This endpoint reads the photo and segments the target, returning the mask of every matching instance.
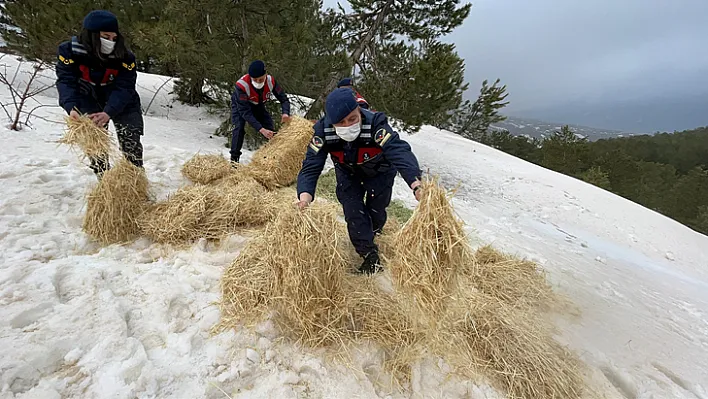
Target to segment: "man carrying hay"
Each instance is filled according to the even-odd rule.
[[[114,122],[119,142],[125,157],[136,166],[143,167],[143,148],[140,140],[144,127],[139,96],[135,88],[137,76],[135,57],[126,47],[124,37],[119,33],[117,17],[108,11],[97,10],[89,13],[83,20],[83,29],[79,36],[61,44],[58,49],[58,61],[56,66],[57,84],[60,104],[71,117],[77,119],[80,112],[87,114],[96,125],[106,128],[111,118]],[[109,167],[107,155],[91,158],[91,168],[99,179]]]
[[[358,254],[364,259],[358,272],[370,274],[381,270],[377,244],[373,243],[375,235],[380,233],[387,220],[386,209],[390,202],[395,177],[398,171],[414,192],[416,199],[420,199],[420,180],[421,173],[418,162],[410,147],[390,126],[384,113],[360,109],[352,89],[338,88],[326,98],[325,116],[315,124],[313,136],[297,180],[298,205],[303,209],[313,201],[317,182],[329,154],[335,166],[337,184],[336,195],[342,205],[350,239]]]
[[[257,60],[249,65],[248,73],[238,80],[231,101],[231,113],[233,128],[230,154],[232,162],[239,163],[245,134],[246,122],[269,140],[274,136],[274,124],[271,116],[264,104],[273,96],[281,103],[283,123],[290,119],[290,105],[288,97],[282,88],[271,75],[267,74],[263,61]]]

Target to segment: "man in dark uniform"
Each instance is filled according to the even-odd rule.
[[[353,82],[352,78],[347,77],[339,81],[337,88],[347,88],[352,90],[355,94],[356,100],[360,107],[365,109],[369,109],[369,104],[362,95],[355,90],[353,86]]]
[[[314,134],[297,180],[298,206],[305,209],[313,200],[317,182],[329,154],[335,166],[337,185],[336,190],[337,198],[342,205],[351,241],[359,255],[364,259],[359,272],[370,274],[380,271],[380,261],[374,237],[384,227],[387,218],[386,209],[390,202],[395,177],[398,171],[414,192],[416,199],[420,199],[420,179],[421,173],[418,162],[410,147],[390,126],[384,113],[375,113],[359,107],[352,89],[340,88],[335,90],[327,97],[325,105],[325,116],[314,125]]]
[[[231,116],[234,127],[232,132],[231,151],[231,162],[239,162],[245,134],[246,121],[258,132],[270,140],[273,136],[274,123],[264,104],[274,96],[281,104],[282,114],[281,119],[284,124],[290,119],[290,105],[287,95],[271,75],[267,74],[263,61],[257,60],[250,64],[248,74],[238,79],[231,101]]]

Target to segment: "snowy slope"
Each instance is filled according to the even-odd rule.
[[[55,144],[63,129],[61,109],[42,107],[33,129],[15,133],[1,128],[0,175],[0,319],[0,398],[175,398],[316,397],[329,398],[410,397],[384,387],[377,378],[378,354],[362,351],[351,368],[329,364],[319,355],[279,341],[271,326],[261,326],[256,333],[241,331],[210,335],[210,329],[218,320],[219,275],[234,258],[248,238],[237,236],[218,248],[203,241],[187,248],[174,248],[140,240],[130,245],[101,248],[87,240],[81,231],[85,193],[96,180],[75,154]],[[571,297],[579,312],[574,318],[559,318],[559,339],[578,352],[593,369],[596,383],[607,386],[607,397],[648,398],[708,398],[708,238],[660,215],[600,189],[433,128],[427,128],[408,138],[424,169],[439,175],[450,188],[459,185],[455,205],[477,243],[487,243],[540,262],[559,291]],[[181,164],[198,151],[228,154],[221,138],[209,138],[221,119],[201,110],[174,104],[162,89],[146,117],[145,166],[158,199],[186,183],[179,171]],[[413,397],[478,398],[502,397],[487,387],[456,379],[445,380],[434,364],[424,364],[414,373]],[[140,74],[139,83],[144,106],[166,78]],[[413,206],[415,200],[399,178],[394,195]],[[56,103],[56,93],[37,99],[46,104]],[[0,98],[5,102],[10,95],[0,87]]]

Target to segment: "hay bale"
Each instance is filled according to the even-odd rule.
[[[127,242],[137,237],[140,231],[138,224],[139,218],[149,204],[148,189],[148,181],[144,170],[135,166],[123,157],[116,165],[104,174],[103,177],[96,187],[87,196],[87,209],[83,224],[83,230],[92,238],[104,245]]]
[[[184,176],[194,183],[203,184],[208,184],[228,176],[234,172],[230,162],[218,154],[205,155],[197,154],[184,164],[181,171]]]
[[[286,123],[276,136],[253,154],[251,161],[245,168],[251,176],[269,190],[290,185],[296,180],[306,153],[308,145],[313,135],[313,124],[304,118],[293,116],[290,122]]]
[[[157,242],[177,244],[187,242],[200,238],[219,239],[236,232],[243,227],[263,225],[275,217],[275,204],[280,200],[279,196],[268,192],[258,183],[252,179],[245,179],[234,185],[224,182],[213,185],[196,185],[182,188],[166,200],[155,205],[147,212],[140,225],[144,234]]]
[[[59,143],[68,145],[74,148],[80,149],[87,158],[107,158],[109,154],[115,147],[114,139],[110,134],[107,129],[97,126],[88,116],[83,115],[76,119],[67,116],[65,119],[67,126],[64,136],[59,141]]]
[[[391,275],[397,289],[410,297],[410,301],[420,310],[422,315],[430,316],[431,321],[436,320],[436,313],[440,311],[450,293],[450,287],[459,273],[459,268],[472,262],[472,253],[461,222],[454,214],[446,192],[435,180],[427,180],[422,183],[423,196],[413,215],[397,236],[395,243],[396,250],[390,265]]]

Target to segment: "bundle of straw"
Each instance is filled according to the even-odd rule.
[[[243,227],[263,225],[275,217],[275,205],[282,197],[275,193],[269,193],[259,184],[251,179],[246,179],[234,185],[226,184],[188,186],[179,190],[165,201],[156,204],[146,213],[140,224],[143,234],[158,242],[167,243],[185,243],[200,238],[219,239],[236,232]]]
[[[185,163],[182,168],[182,174],[187,178],[194,183],[203,184],[209,184],[218,180],[226,177],[235,172],[229,161],[219,154],[203,155],[198,153]]]
[[[87,158],[102,158],[107,159],[108,155],[114,150],[115,146],[113,138],[106,129],[98,126],[85,114],[76,119],[67,116],[65,119],[67,126],[64,136],[59,141],[59,143],[68,145],[75,148],[78,147]]]
[[[139,235],[138,221],[149,203],[148,190],[148,181],[143,169],[135,166],[124,158],[121,158],[117,165],[105,173],[96,187],[89,192],[87,210],[83,224],[83,229],[89,236],[105,245],[128,242]]]
[[[296,180],[306,153],[308,144],[313,136],[313,126],[311,121],[294,115],[290,122],[286,123],[276,136],[253,154],[251,162],[244,168],[248,170],[247,173],[269,190],[290,185]]]
[[[277,314],[276,320],[284,332],[307,345],[318,346],[341,342],[349,324],[342,284],[344,273],[344,259],[339,254],[341,245],[345,242],[346,234],[337,221],[336,213],[331,206],[316,204],[304,212],[298,211],[291,203],[280,207],[278,216],[274,222],[268,225],[263,233],[249,244],[226,272],[222,280],[222,314],[226,323],[233,325],[241,320],[239,313],[244,309],[258,309],[258,304],[269,304]],[[244,319],[252,319],[258,315],[245,315]],[[263,277],[257,282],[253,276]]]
[[[157,242],[174,244],[188,241],[194,239],[199,230],[199,224],[205,215],[208,202],[210,189],[208,186],[189,186],[181,189],[169,196],[167,200],[155,204],[148,208],[138,224],[143,234]]]
[[[472,262],[471,250],[461,222],[455,215],[448,201],[448,193],[438,185],[437,181],[432,179],[423,181],[421,188],[423,194],[418,207],[409,221],[397,236],[395,243],[396,250],[390,265],[391,275],[398,290],[409,296],[410,301],[418,307],[422,315],[431,315],[431,321],[437,319],[436,314],[440,311],[451,291],[451,286],[458,274],[459,268]]]

